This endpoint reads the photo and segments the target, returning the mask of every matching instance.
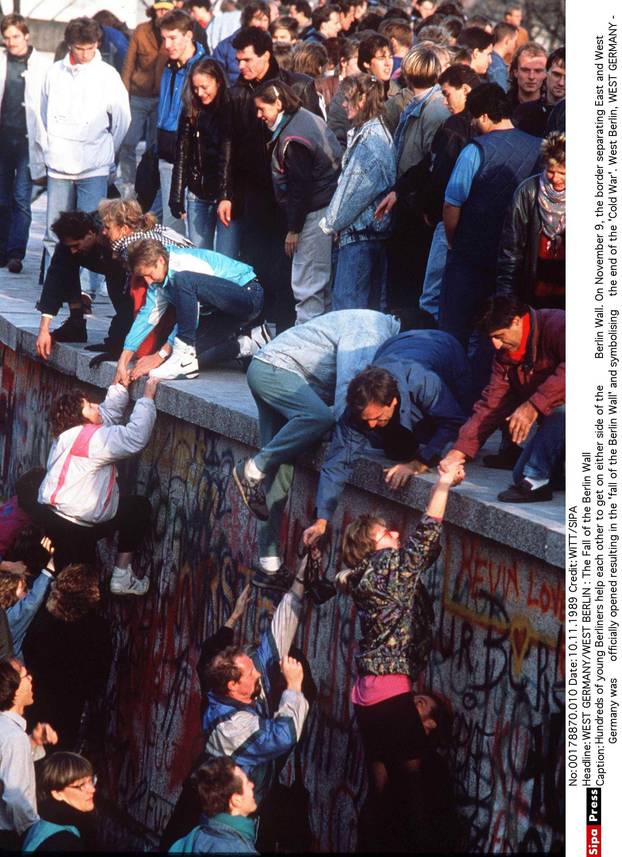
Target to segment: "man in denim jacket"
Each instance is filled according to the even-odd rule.
[[[258,407],[261,450],[252,458],[237,463],[233,474],[234,482],[250,511],[262,521],[259,532],[261,570],[255,576],[255,586],[287,589],[291,581],[289,572],[281,567],[279,537],[281,519],[293,477],[293,463],[297,455],[313,448],[334,424],[345,408],[347,387],[351,379],[370,361],[380,345],[399,331],[399,322],[393,317],[371,310],[352,309],[333,312],[314,318],[283,333],[263,348],[252,360],[246,377]]]

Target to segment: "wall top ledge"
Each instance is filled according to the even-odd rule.
[[[459,527],[525,553],[539,560],[561,568],[565,568],[565,516],[564,493],[558,492],[552,502],[522,506],[498,503],[495,496],[511,481],[509,472],[484,469],[476,462],[468,467],[466,481],[451,493],[446,519]],[[156,401],[158,410],[250,446],[257,446],[258,438],[255,404],[242,372],[220,369],[203,372],[195,381],[161,382]],[[0,268],[0,343],[30,359],[41,360],[36,356],[35,345],[40,316],[34,307],[40,291],[35,275],[27,270],[35,266],[28,265],[22,275],[15,276]],[[397,492],[390,491],[383,482],[382,461],[364,456],[358,461],[350,482],[355,487],[419,510],[423,508],[433,478],[431,474],[413,478],[408,487]],[[88,366],[93,354],[83,350],[84,346],[56,343],[49,361],[50,368],[102,389],[112,383],[114,364],[106,363],[94,369]],[[112,310],[108,302],[101,299],[95,302],[93,315],[87,318],[89,343],[100,341],[107,329]],[[303,465],[316,469],[320,466],[323,453],[321,449],[316,455],[303,457]],[[132,398],[140,396],[144,381],[135,383],[130,391]],[[65,317],[59,316],[56,325]]]

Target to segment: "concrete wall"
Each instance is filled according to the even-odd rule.
[[[104,792],[125,811],[114,818],[115,841],[129,848],[153,841],[165,824],[191,762],[201,745],[198,687],[194,672],[200,642],[226,618],[256,556],[256,528],[229,482],[232,466],[249,448],[217,432],[161,412],[150,447],[122,473],[129,487],[149,496],[154,508],[154,529],[138,564],[152,575],[152,587],[146,599],[108,599],[105,607],[114,633],[116,657],[106,696],[98,705],[106,720],[106,759],[98,770]],[[548,850],[560,844],[563,834],[564,577],[562,569],[454,523],[445,527],[444,550],[426,582],[435,601],[438,633],[424,683],[448,697],[455,711],[455,746],[450,758],[456,773],[461,810],[469,830],[469,850],[480,853]],[[350,851],[356,846],[356,814],[366,792],[363,756],[349,700],[357,635],[351,603],[342,595],[320,608],[308,607],[299,638],[308,658],[319,690],[318,701],[308,720],[303,755],[304,778],[311,795],[313,833],[319,850]],[[16,350],[0,345],[0,474],[5,495],[21,472],[45,460],[50,441],[44,416],[53,397],[76,383],[74,379],[34,361]],[[343,526],[361,511],[377,510],[401,527],[413,522],[412,511],[406,506],[350,486],[341,505],[331,548],[331,563]],[[286,526],[291,562],[304,524],[311,519],[317,475],[313,469],[298,469]],[[265,627],[273,604],[266,596],[254,594],[242,633],[246,642],[257,638]]]

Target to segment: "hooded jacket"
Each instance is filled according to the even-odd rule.
[[[41,112],[42,122],[47,132],[47,144],[45,160],[49,176],[57,178],[86,178],[108,175],[115,162],[115,154],[121,146],[131,120],[128,94],[117,71],[103,60],[97,50],[92,61],[82,64],[72,64],[70,52],[61,60],[53,64],[46,76],[41,95]]]
[[[36,180],[44,177],[46,173],[45,160],[45,151],[47,147],[47,137],[46,130],[41,118],[41,93],[49,63],[33,48],[27,61],[27,67],[24,74],[25,86],[25,99],[24,103],[28,136],[29,166],[31,177]],[[3,47],[0,51],[0,105],[4,95],[7,71],[8,53]]]

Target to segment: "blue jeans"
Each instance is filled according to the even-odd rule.
[[[513,479],[516,484],[523,478],[538,480],[545,479],[550,480],[561,468],[563,472],[565,443],[565,406],[560,406],[542,419],[532,432],[513,471]]]
[[[438,320],[439,310],[439,300],[444,271],[447,259],[448,247],[444,225],[442,221],[437,224],[434,232],[428,258],[419,305],[420,309],[428,313]]]
[[[302,377],[290,371],[276,367],[254,358],[247,373],[247,380],[258,409],[261,450],[253,459],[259,469],[267,474],[264,482],[269,518],[267,522],[260,523],[258,532],[260,557],[279,556],[279,534],[282,516],[293,478],[293,462],[298,454],[313,447],[334,424],[333,409],[322,400]]]
[[[13,258],[22,260],[25,255],[31,221],[31,203],[32,183],[30,178],[28,144],[27,140],[11,138],[7,135],[0,143],[0,260],[5,261]]]
[[[353,309],[372,309],[385,311],[387,307],[387,266],[386,241],[381,239],[360,240],[338,248],[332,296],[332,310]]]
[[[160,188],[162,204],[162,216],[161,221],[163,225],[176,231],[182,235],[186,234],[185,224],[182,219],[173,217],[169,206],[169,202],[172,180],[173,164],[163,159],[159,159]]]
[[[182,271],[175,274],[172,292],[177,318],[177,337],[185,343],[193,346],[197,344],[197,328],[201,339],[201,351],[224,340],[236,332],[242,325],[251,321],[258,316],[263,305],[263,291],[258,281],[254,280],[243,286],[219,277],[188,271]],[[201,319],[197,326],[197,311],[199,304],[202,311],[206,309],[211,312],[206,319]]]
[[[133,185],[135,184],[137,164],[136,159],[136,149],[139,142],[144,138],[147,150],[156,144],[156,128],[158,101],[158,97],[150,97],[130,96],[131,122],[119,152],[119,166],[120,178],[122,182]]]
[[[89,178],[73,180],[48,177],[47,192],[48,199],[47,204],[46,231],[43,243],[44,247],[44,276],[51,259],[57,240],[50,228],[61,212],[78,210],[88,212],[94,211],[101,200],[107,197],[108,175]]]
[[[217,218],[217,203],[201,199],[188,190],[187,197],[187,226],[188,238],[198,247],[215,251],[234,259],[238,258],[240,250],[241,224],[240,220],[233,220],[229,227],[225,227]]]

